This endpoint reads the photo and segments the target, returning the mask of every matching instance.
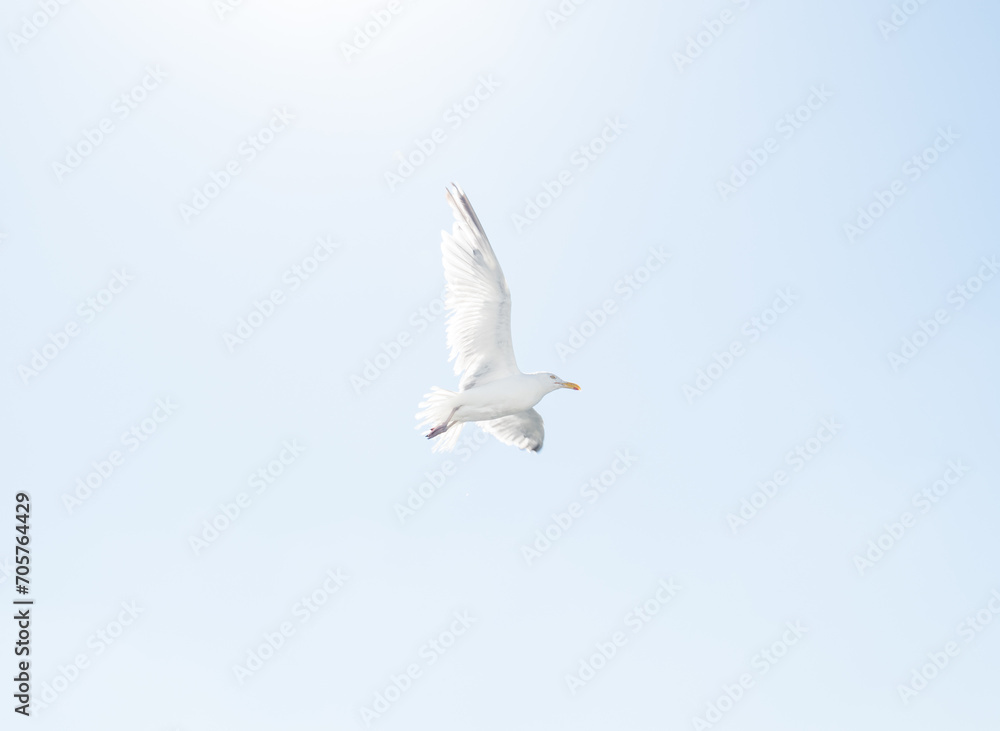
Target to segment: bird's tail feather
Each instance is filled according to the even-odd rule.
[[[455,398],[458,393],[437,387],[432,387],[431,392],[424,395],[424,401],[419,404],[422,410],[416,414],[416,418],[421,421],[417,428],[422,429],[432,428],[445,425],[452,413]],[[463,422],[458,422],[436,437],[432,451],[437,452],[453,450],[457,443],[463,426]]]

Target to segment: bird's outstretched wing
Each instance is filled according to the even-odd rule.
[[[454,184],[445,194],[456,219],[451,233],[442,232],[442,253],[447,286],[446,307],[450,312],[447,323],[447,342],[450,349],[450,360],[455,360],[455,373],[463,375],[459,387],[460,391],[519,373],[511,342],[511,306],[510,293],[500,265],[474,210],[461,188]]]
[[[544,438],[544,429],[543,420],[539,413],[532,408],[525,411],[492,420],[477,422],[479,426],[502,442],[519,448],[536,452],[541,450]]]

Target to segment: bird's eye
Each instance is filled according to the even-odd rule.
[[[554,375],[550,375],[550,378],[554,380],[555,378],[555,376]]]

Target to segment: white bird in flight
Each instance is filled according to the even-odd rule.
[[[445,194],[456,218],[451,234],[442,231],[442,251],[446,282],[447,338],[451,360],[455,360],[455,373],[461,375],[458,393],[434,386],[425,397],[417,417],[421,422],[418,428],[431,427],[427,439],[437,438],[433,451],[449,451],[454,448],[464,423],[474,422],[504,443],[537,452],[541,449],[544,438],[543,419],[533,407],[548,393],[561,388],[580,390],[579,386],[547,372],[525,374],[517,367],[511,341],[511,306],[510,293],[500,265],[474,210],[461,188],[454,184]]]

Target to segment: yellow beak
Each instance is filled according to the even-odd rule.
[[[581,390],[580,386],[574,383],[570,382],[564,382],[560,384],[562,387],[578,391]]]

